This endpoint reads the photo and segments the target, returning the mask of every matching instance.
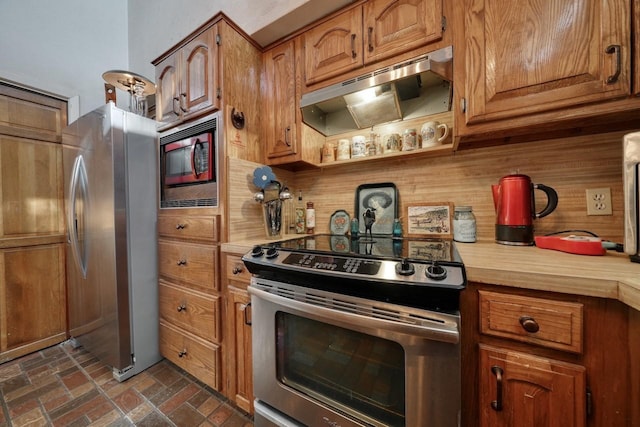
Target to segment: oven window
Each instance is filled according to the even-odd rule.
[[[398,343],[347,329],[282,312],[276,314],[277,330],[277,375],[280,382],[325,403],[333,408],[355,415],[363,415],[372,418],[385,425],[394,426],[405,426],[405,357],[403,347]]]

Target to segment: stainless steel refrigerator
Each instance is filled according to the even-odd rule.
[[[155,121],[120,109],[111,102],[81,117],[63,132],[63,160],[65,175],[65,205],[67,225],[67,297],[70,334],[75,344],[82,346],[113,369],[114,378],[122,381],[142,371],[160,360],[158,329],[157,253],[158,163]]]

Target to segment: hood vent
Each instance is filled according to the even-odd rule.
[[[304,122],[326,136],[362,129],[394,121],[419,117],[449,111],[451,107],[452,89],[452,47],[446,47],[430,54],[374,71],[303,95],[301,99],[301,109]]]

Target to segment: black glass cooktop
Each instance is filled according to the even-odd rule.
[[[427,238],[423,239],[405,238],[393,238],[389,236],[382,236],[362,237],[358,239],[353,239],[347,235],[336,235],[323,234],[319,235],[306,235],[285,240],[268,243],[261,246],[306,253],[323,254],[340,254],[346,256],[352,256],[388,259],[400,259],[405,258],[415,261],[434,261],[446,263],[463,263],[453,241],[449,239]]]

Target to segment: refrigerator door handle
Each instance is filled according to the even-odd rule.
[[[81,243],[80,236],[84,236],[85,209],[87,209],[88,180],[85,164],[82,154],[76,157],[73,165],[70,183],[69,199],[70,207],[67,220],[69,240],[75,262],[82,273],[82,277],[86,279],[87,275],[87,253],[83,238]]]

